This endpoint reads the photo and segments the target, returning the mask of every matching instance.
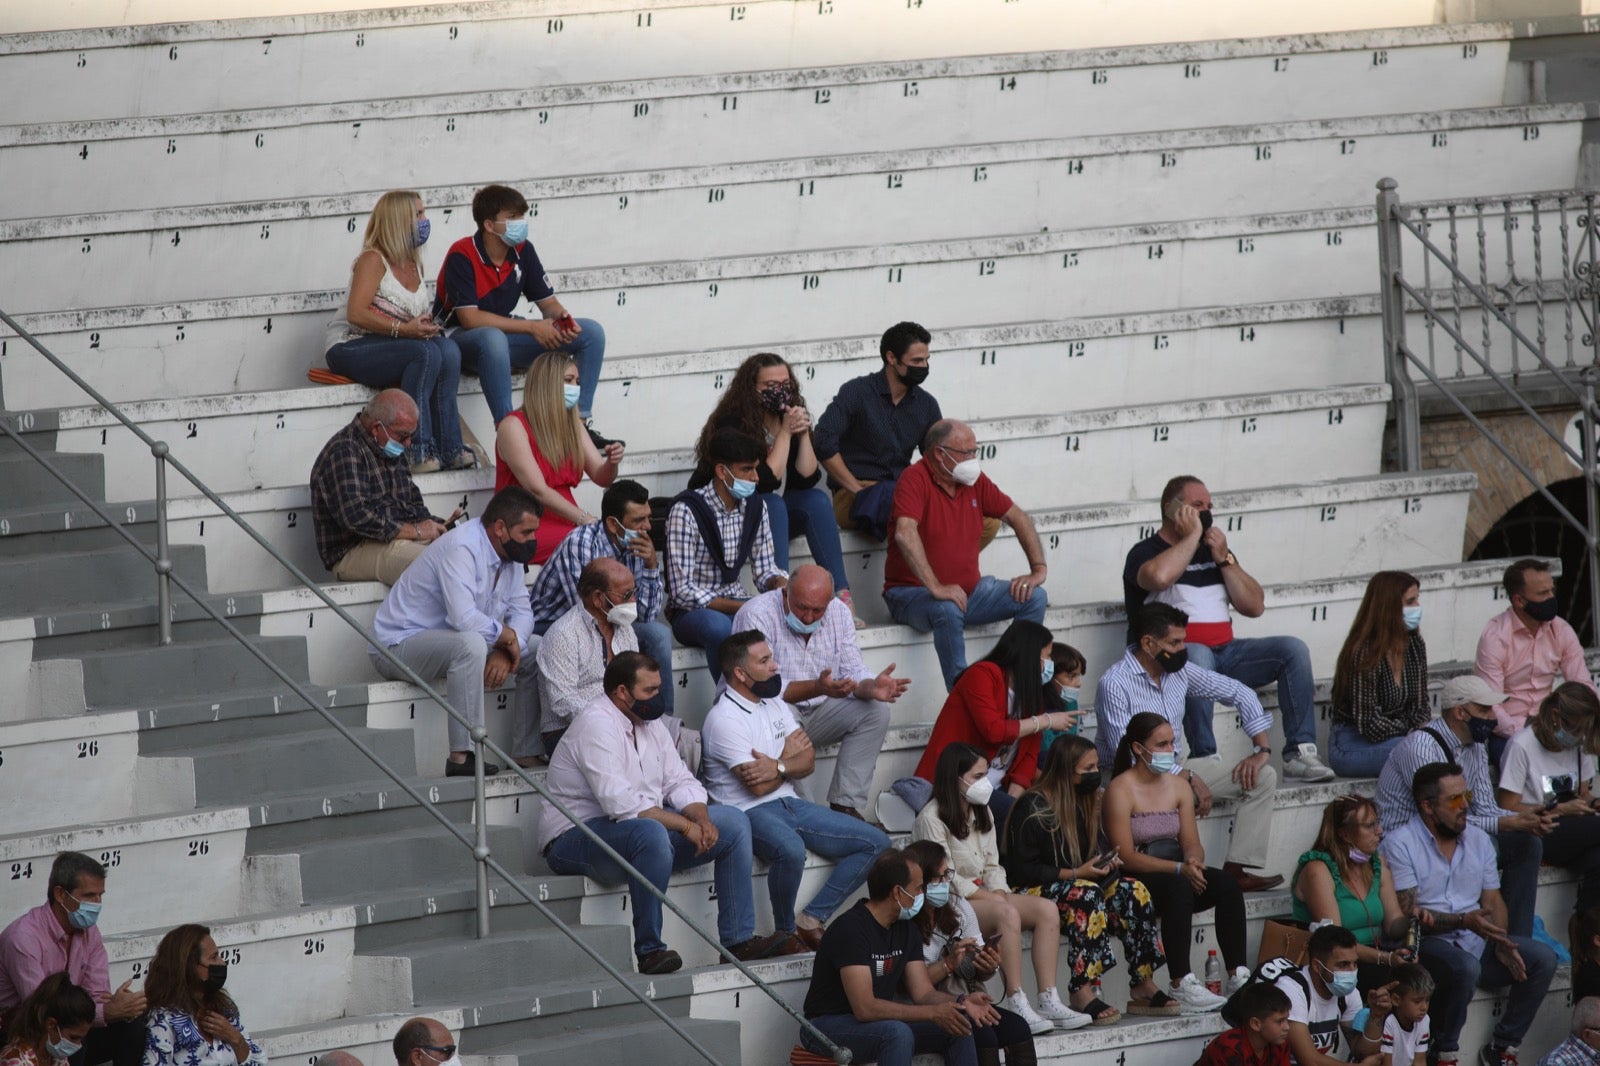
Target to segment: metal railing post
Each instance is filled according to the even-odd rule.
[[[481,939],[490,936],[489,860],[492,854],[488,842],[485,773],[484,769],[486,729],[480,725],[472,728],[474,763],[474,800],[475,844],[473,850],[476,878],[476,923],[477,937]]]
[[[1587,528],[1584,532],[1587,549],[1588,588],[1591,608],[1590,623],[1592,647],[1600,648],[1600,488],[1596,485],[1597,469],[1597,433],[1595,380],[1597,371],[1594,366],[1583,368],[1581,375],[1584,385],[1585,402],[1581,422],[1583,433],[1583,460],[1586,502]]]
[[[158,644],[163,646],[172,644],[172,615],[170,585],[172,565],[169,555],[166,472],[169,447],[165,441],[156,441],[150,448],[155,459],[156,515],[156,532],[157,536],[155,568],[157,582],[158,616]]]
[[[1397,181],[1386,176],[1376,184],[1379,191],[1376,202],[1380,271],[1380,303],[1382,311],[1385,373],[1390,385],[1397,435],[1397,451],[1400,468],[1412,473],[1421,469],[1420,413],[1416,387],[1411,378],[1405,355],[1405,309],[1404,294],[1398,283],[1402,262]]]

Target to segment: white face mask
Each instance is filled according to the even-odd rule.
[[[969,785],[964,793],[965,798],[973,805],[982,806],[988,803],[994,791],[994,785],[987,777],[983,777]]]
[[[610,606],[606,616],[607,620],[614,626],[620,627],[631,626],[637,619],[637,603],[630,600]]]
[[[965,486],[971,486],[975,484],[981,473],[980,461],[975,457],[957,463],[949,469],[950,476],[958,483]]]

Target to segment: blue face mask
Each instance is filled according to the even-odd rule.
[[[1419,628],[1423,613],[1422,605],[1403,606],[1403,617],[1406,628],[1412,632]]]
[[[812,635],[822,626],[823,616],[810,623],[804,623],[791,611],[786,611],[785,620],[790,630],[799,635]]]
[[[565,408],[570,409],[576,406],[579,400],[581,391],[580,385],[574,384],[563,383],[563,399]]]
[[[1556,742],[1560,745],[1563,750],[1570,750],[1578,746],[1579,739],[1576,735],[1570,732],[1563,727],[1557,729],[1554,735]]]
[[[1081,687],[1064,687],[1059,690],[1063,703],[1068,710],[1078,710]]]
[[[918,893],[914,898],[912,904],[908,907],[902,907],[899,912],[899,920],[910,920],[916,917],[920,912],[923,906],[925,897],[924,893]]]
[[[429,219],[424,218],[416,222],[414,238],[414,246],[420,247],[426,244],[431,233],[431,223]]]
[[[47,1048],[51,1056],[58,1061],[65,1061],[80,1051],[83,1045],[66,1039],[63,1034],[59,1040],[53,1040],[47,1039]]]
[[[741,501],[747,499],[755,493],[757,485],[756,481],[750,481],[733,478],[730,471],[730,481],[726,484],[733,498]]]
[[[1358,975],[1356,971],[1333,971],[1319,961],[1318,966],[1324,971],[1330,992],[1336,996],[1348,996],[1356,990],[1358,981]]]
[[[1177,764],[1175,752],[1151,752],[1148,757],[1147,762],[1151,769],[1158,773],[1171,773],[1175,768]]]
[[[1047,659],[1042,662],[1041,669],[1041,680],[1042,684],[1049,684],[1053,677],[1055,672],[1055,665],[1053,660]]]
[[[927,905],[935,909],[939,909],[948,905],[950,899],[951,887],[950,882],[930,883],[925,888],[925,896]]]
[[[81,930],[87,930],[96,925],[102,907],[101,903],[95,903],[80,901],[69,895],[78,905],[78,909],[69,914],[69,920],[74,927]]]
[[[392,433],[387,426],[380,422],[376,424],[383,427],[388,438],[382,446],[382,452],[387,458],[396,459],[405,454],[405,446],[395,439]]]
[[[525,242],[528,237],[528,224],[526,219],[514,219],[504,221],[505,231],[501,238],[508,245],[515,247]]]

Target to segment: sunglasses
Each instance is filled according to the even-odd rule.
[[[1471,789],[1466,791],[1453,796],[1442,798],[1440,801],[1441,805],[1455,811],[1460,811],[1469,808],[1475,795]]]
[[[449,1045],[419,1045],[423,1050],[428,1051],[436,1052],[446,1060],[454,1057],[457,1051],[457,1045],[451,1044]]]

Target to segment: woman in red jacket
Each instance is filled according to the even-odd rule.
[[[927,747],[914,775],[931,785],[939,754],[951,743],[966,743],[978,749],[989,762],[988,779],[993,790],[988,802],[997,830],[1002,829],[1013,802],[1031,785],[1038,763],[1040,736],[1047,729],[1065,730],[1072,722],[1069,713],[1044,711],[1044,689],[1053,675],[1053,634],[1039,623],[1019,619],[1010,625],[987,656],[967,668],[958,677],[937,718]]]

